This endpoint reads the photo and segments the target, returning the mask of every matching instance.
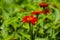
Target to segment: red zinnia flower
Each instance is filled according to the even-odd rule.
[[[22,20],[22,22],[32,23],[34,25],[36,23],[37,19],[36,17],[30,16],[25,16]]]
[[[42,14],[43,12],[44,11],[37,10],[30,13],[33,14]]]
[[[43,4],[43,2],[38,5],[41,7],[47,7],[48,5],[48,4],[44,2]]]

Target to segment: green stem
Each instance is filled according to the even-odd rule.
[[[55,30],[52,29],[51,40],[52,40],[53,32]]]
[[[33,40],[34,40],[33,31],[33,27],[31,23],[29,23],[30,29],[30,39]]]
[[[39,15],[39,14],[37,14],[36,16],[38,19]]]
[[[34,39],[38,34],[39,28],[40,28],[38,24],[37,23],[37,29],[38,30],[34,31]],[[39,19],[38,17],[40,16],[38,15],[35,16]],[[38,23],[38,21],[36,22]]]

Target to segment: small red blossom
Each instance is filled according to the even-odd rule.
[[[36,17],[30,16],[25,16],[22,20],[22,22],[31,23],[34,25],[36,23],[37,19]]]
[[[48,4],[44,2],[43,4],[43,2],[39,4],[40,7],[44,7],[44,8],[48,6]]]
[[[49,14],[51,12],[49,11],[51,10],[47,9],[43,11],[45,15],[46,14]]]
[[[36,10],[36,11],[31,12],[31,14],[42,14],[44,12],[40,10]]]

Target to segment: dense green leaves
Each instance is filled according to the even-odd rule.
[[[40,7],[39,4],[40,2],[41,4],[42,0],[0,0],[0,40],[31,40],[30,37],[30,30],[29,32],[30,28],[30,27],[28,23],[23,23],[21,22],[22,18],[26,15],[32,15],[30,13],[33,11],[38,10],[42,10],[44,9]],[[60,40],[59,37],[60,39],[60,1],[58,0],[45,0],[45,1],[49,3],[48,9],[50,9],[50,14],[46,15],[42,14],[39,14],[38,18],[39,18],[37,22],[36,21],[36,25],[33,25],[33,32],[34,30],[33,34],[37,34],[35,36],[35,40]],[[37,31],[37,33],[34,32]],[[43,1],[44,1],[44,0],[43,0]]]

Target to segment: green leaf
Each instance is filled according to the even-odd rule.
[[[26,23],[22,26],[24,27],[22,28],[29,29],[29,24],[27,23]]]
[[[28,39],[30,39],[30,35],[27,34],[23,32],[19,32],[22,36]]]

